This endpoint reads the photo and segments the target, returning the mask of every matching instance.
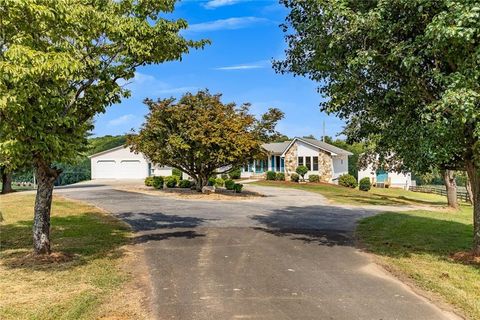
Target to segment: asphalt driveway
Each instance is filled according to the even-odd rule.
[[[376,266],[367,255],[353,247],[353,232],[358,219],[389,208],[363,208],[331,205],[320,195],[298,190],[248,186],[267,196],[250,200],[228,201],[207,201],[179,200],[169,197],[155,196],[115,190],[110,183],[91,183],[55,191],[66,196],[94,204],[125,220],[138,232],[137,243],[144,247],[153,288],[154,311],[158,319],[456,319],[455,315],[440,309]]]

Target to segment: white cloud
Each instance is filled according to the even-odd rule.
[[[182,86],[176,87],[158,79],[152,75],[136,72],[134,78],[130,80],[127,86],[132,92],[133,95],[140,96],[143,100],[143,98],[148,97],[154,99],[161,95],[181,94],[190,91],[196,91],[200,88],[196,86]]]
[[[136,118],[133,114],[127,114],[111,120],[107,122],[108,126],[118,126],[130,123],[131,122]]]
[[[261,60],[263,61],[258,61],[256,62],[243,64],[227,66],[219,67],[213,69],[215,70],[221,70],[225,71],[238,70],[243,70],[254,69],[265,68],[269,66],[269,60]]]
[[[267,19],[256,17],[248,16],[250,17],[235,17],[226,19],[222,19],[206,22],[194,24],[191,24],[185,32],[202,32],[206,31],[229,30],[233,30],[245,28],[249,27],[255,24],[264,23],[270,20]]]
[[[209,0],[204,6],[205,8],[210,9],[214,9],[219,7],[232,5],[237,3],[241,1],[239,0]]]

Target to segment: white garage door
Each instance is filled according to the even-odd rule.
[[[140,179],[146,177],[147,174],[145,166],[139,161],[141,160],[121,160],[118,174],[118,178],[133,179]]]
[[[96,164],[96,178],[103,179],[112,179],[116,178],[117,170],[117,165],[115,160],[98,160]]]

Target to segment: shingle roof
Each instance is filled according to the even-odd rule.
[[[332,145],[322,141],[314,139],[306,138],[298,138],[298,139],[309,142],[310,143],[317,146],[322,149],[332,152],[339,155],[353,155],[352,153],[348,151]]]
[[[263,148],[267,151],[271,153],[278,154],[282,154],[291,142],[291,140],[286,141],[277,143],[267,143],[262,145]]]
[[[319,140],[307,138],[300,138],[296,137],[295,139],[302,141],[315,146],[326,151],[339,155],[352,155],[352,153],[348,151]],[[288,141],[277,143],[267,143],[262,145],[264,149],[270,153],[277,154],[283,154],[286,150],[287,147],[291,144],[293,140],[288,140]]]

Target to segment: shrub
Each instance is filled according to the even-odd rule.
[[[154,177],[152,176],[148,176],[150,177],[146,177],[144,181],[145,186],[153,186]]]
[[[178,180],[178,176],[167,176],[169,177],[165,177],[165,185],[169,188],[175,188],[177,184]]]
[[[308,172],[308,168],[305,166],[301,165],[296,168],[296,173],[302,177],[302,180],[306,180],[304,178],[304,175]]]
[[[276,175],[275,180],[280,181],[285,181],[285,174],[281,172],[280,172],[276,173]]]
[[[176,176],[181,178],[182,176],[182,171],[176,168],[173,168],[172,171],[172,176]]]
[[[266,174],[266,180],[275,180],[276,178],[276,173],[273,171],[267,171]]]
[[[299,175],[295,173],[292,173],[290,177],[292,182],[299,182]]]
[[[223,180],[227,180],[229,178],[228,174],[222,174],[221,177]]]
[[[319,175],[314,174],[310,174],[308,180],[309,178],[309,182],[318,182],[320,181],[319,176]]]
[[[162,189],[164,184],[164,178],[161,176],[156,176],[152,177],[152,186],[156,189]]]
[[[214,177],[210,177],[208,180],[207,185],[210,186],[215,186],[216,180],[216,178]]]
[[[244,184],[235,183],[233,186],[233,191],[234,189],[235,193],[240,193],[242,191],[243,185]]]
[[[234,180],[230,179],[226,179],[228,180],[225,180],[224,184],[226,189],[229,190],[234,190],[234,186],[235,184]]]
[[[357,180],[352,175],[348,174],[344,174],[340,176],[338,180],[339,185],[346,187],[352,188],[356,188],[357,186]]]
[[[240,179],[241,175],[241,168],[235,168],[237,169],[233,169],[229,174],[230,179]]]
[[[370,178],[368,177],[363,177],[359,182],[359,189],[362,191],[369,191],[371,189],[371,185]]]
[[[223,187],[224,185],[224,179],[223,179],[219,177],[215,179],[215,186],[218,187]]]
[[[178,186],[181,188],[190,188],[192,184],[191,181],[184,179],[179,181]]]

